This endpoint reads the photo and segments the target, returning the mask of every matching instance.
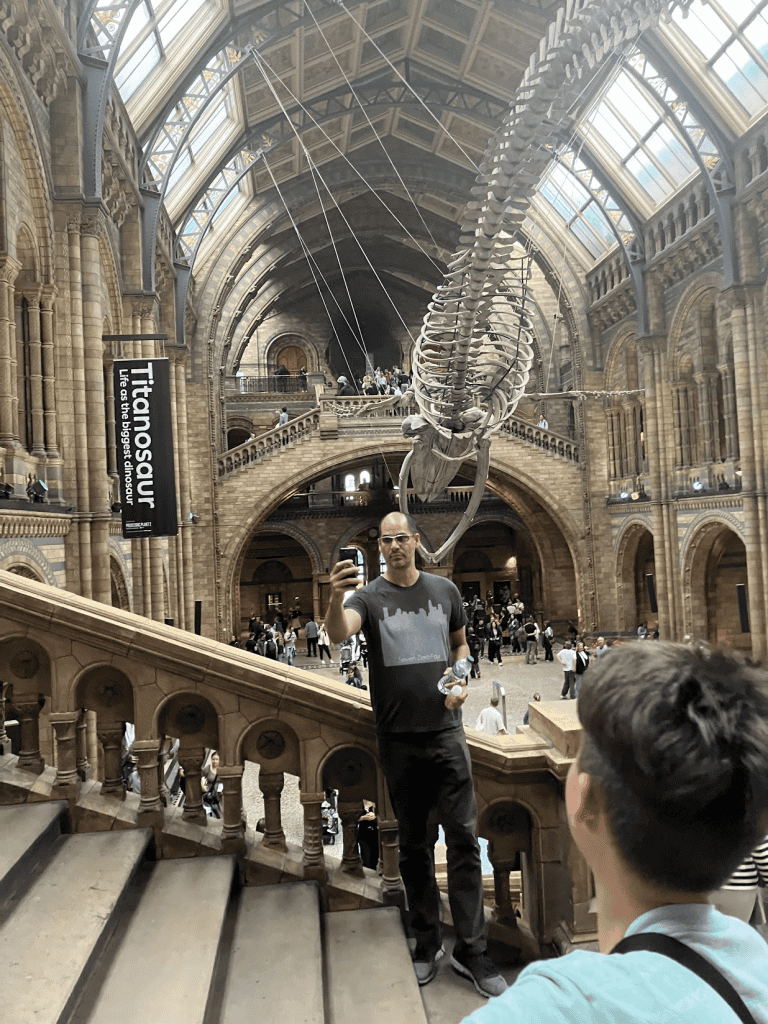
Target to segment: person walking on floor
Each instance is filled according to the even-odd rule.
[[[335,663],[331,656],[329,635],[324,624],[319,625],[318,640],[319,658],[322,665],[323,663],[323,656],[326,655],[331,666],[335,664]]]
[[[399,827],[401,872],[410,915],[410,928],[416,940],[413,961],[417,980],[422,986],[434,978],[443,951],[440,896],[435,877],[434,854],[437,830],[429,820],[438,808],[447,846],[449,900],[456,941],[450,964],[485,997],[499,995],[507,986],[487,954],[487,934],[483,904],[482,868],[477,837],[478,812],[461,710],[467,694],[467,679],[462,679],[460,693],[443,696],[437,685],[448,666],[470,655],[465,634],[466,619],[459,590],[447,579],[419,570],[414,561],[420,539],[417,525],[411,517],[395,511],[382,519],[378,543],[387,571],[358,591],[357,569],[350,559],[337,563],[330,574],[331,597],[325,620],[330,638],[339,643],[362,628],[368,641],[370,693],[381,768],[385,777]]]
[[[541,639],[545,654],[544,660],[551,662],[554,660],[552,648],[554,640],[554,633],[549,621],[545,622],[545,627],[541,634]]]
[[[317,642],[319,627],[311,615],[304,628],[307,645],[307,657],[317,656]]]
[[[576,653],[573,649],[571,639],[565,641],[564,646],[558,654],[557,657],[563,667],[564,677],[563,687],[561,693],[561,698],[564,699],[568,698],[575,699],[576,695],[575,688],[575,671]]]
[[[539,630],[531,615],[529,616],[525,624],[524,628],[526,639],[526,655],[525,664],[536,664],[537,641]]]
[[[494,694],[491,699],[490,705],[481,711],[476,722],[475,729],[488,735],[497,735],[499,734],[508,735],[502,716],[498,709],[499,701],[499,697]]]

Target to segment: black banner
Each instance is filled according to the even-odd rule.
[[[168,359],[125,359],[114,361],[114,387],[116,420],[117,462],[120,481],[123,537],[175,536],[178,532],[170,393],[169,364]]]

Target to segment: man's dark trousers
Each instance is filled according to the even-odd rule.
[[[469,754],[463,728],[435,733],[390,733],[377,736],[380,761],[399,826],[400,869],[411,914],[411,927],[417,941],[433,952],[441,947],[440,898],[435,876],[434,859],[435,828],[427,823],[434,808],[446,838],[449,901],[457,939],[456,948],[477,955],[484,953],[487,946],[483,904],[482,868],[479,845],[476,838],[477,814]]]
[[[317,637],[306,637],[307,645],[307,657],[317,656]]]

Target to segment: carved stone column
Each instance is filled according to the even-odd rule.
[[[183,820],[194,822],[203,826],[207,826],[207,819],[202,800],[201,770],[205,755],[204,748],[184,749],[179,750],[178,757],[185,776],[185,794],[184,809],[182,815]]]
[[[262,845],[275,848],[287,852],[287,844],[281,822],[281,808],[280,804],[281,794],[284,784],[284,773],[265,773],[262,768],[259,773],[258,784],[264,798],[265,818],[265,829],[262,841]]]
[[[510,927],[517,928],[517,920],[511,900],[510,887],[510,872],[514,870],[515,858],[515,851],[507,850],[501,851],[494,842],[489,840],[487,846],[488,856],[494,870],[494,889],[495,901],[494,912],[496,919]]]
[[[8,256],[1,256],[0,261],[0,445],[11,448],[16,446],[15,434],[14,403],[16,399],[14,293],[13,286],[21,266],[17,261]]]
[[[8,684],[4,682],[0,682],[0,755],[6,755],[12,753],[12,749],[10,739],[7,734],[5,726],[7,721],[6,710],[7,703],[6,692]]]
[[[682,392],[684,388],[678,384],[672,385],[673,418],[675,429],[675,468],[679,469],[683,467],[684,435],[683,402]]]
[[[112,795],[121,799],[125,799],[125,789],[122,782],[121,771],[122,729],[118,727],[106,730],[99,729],[97,734],[103,748],[104,756],[104,777],[100,791],[102,795]]]
[[[17,767],[35,774],[40,774],[44,771],[45,763],[40,752],[39,727],[39,716],[44,702],[36,695],[31,698],[14,698],[13,706],[17,713],[20,725],[20,749]]]
[[[399,871],[399,836],[398,823],[396,819],[378,820],[382,869],[382,890],[385,904],[401,904],[404,897],[403,886]]]
[[[363,868],[357,840],[357,823],[363,811],[362,804],[359,800],[355,802],[339,802],[339,811],[343,832],[343,854],[340,868],[343,872],[363,877]]]
[[[242,801],[242,785],[243,765],[226,766],[220,765],[218,771],[218,776],[223,785],[222,800],[222,811],[223,825],[221,843],[222,852],[239,856],[244,855],[246,848]]]
[[[76,729],[76,768],[78,776],[82,782],[87,781],[90,775],[90,766],[88,758],[88,731],[87,712],[83,708],[79,714]]]
[[[716,444],[715,433],[717,426],[717,406],[716,383],[715,377],[711,373],[703,372],[695,376],[697,391],[699,428],[700,461],[705,464],[711,464],[715,459]]]
[[[54,785],[56,794],[66,799],[71,798],[76,798],[80,785],[80,781],[77,771],[77,728],[80,717],[80,710],[72,712],[50,713],[50,719],[54,732],[54,739],[56,755],[56,777]]]
[[[619,475],[618,457],[616,439],[616,414],[613,408],[606,409],[606,431],[608,443],[608,471],[609,479],[616,479]]]
[[[48,456],[59,457],[56,400],[56,384],[54,342],[54,314],[53,307],[56,289],[44,286],[41,292],[41,338],[44,416],[45,426],[45,444]]]
[[[623,408],[625,427],[626,461],[626,474],[636,478],[640,471],[637,446],[637,412],[638,402],[631,400],[624,403]]]
[[[733,368],[729,363],[718,365],[718,370],[721,376],[722,386],[725,451],[724,456],[726,460],[734,460],[739,458],[739,447],[737,417],[736,400]]]
[[[138,759],[138,769],[141,785],[140,801],[137,816],[137,824],[142,827],[162,827],[164,820],[164,807],[159,795],[158,774],[158,760],[160,743],[157,739],[141,740],[135,739],[133,745],[133,751]]]
[[[28,440],[32,455],[45,456],[44,416],[43,401],[43,380],[42,365],[40,287],[25,293],[28,303],[29,347],[29,376],[31,436]]]
[[[325,864],[322,840],[322,821],[321,806],[325,793],[301,792],[300,796],[301,802],[304,807],[304,819],[303,862],[305,878],[325,880],[327,874]]]

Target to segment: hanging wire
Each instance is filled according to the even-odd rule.
[[[311,112],[281,79],[282,87],[292,100],[302,111],[313,126],[321,132],[327,142],[335,149],[337,154],[358,177],[378,203],[382,206],[420,251],[432,264],[439,273],[443,275],[443,268],[424,247],[422,243],[397,216],[393,210],[387,205],[375,189],[362,176],[358,170],[345,154],[328,135],[322,125],[314,117]],[[277,72],[271,67],[262,54],[255,49],[250,52],[254,58],[261,62],[266,69],[279,78]],[[435,246],[440,247],[427,228],[429,236]],[[282,111],[286,111],[285,105],[280,104]],[[380,137],[376,134],[376,139],[381,143]],[[371,125],[375,134],[375,127]],[[409,194],[409,199],[414,202]]]
[[[376,42],[367,32],[363,26],[359,23],[341,0],[333,0],[341,8],[364,35],[366,39],[386,62],[398,78],[408,89],[439,128],[442,134],[453,142],[474,170],[479,170],[474,160],[462,147],[456,138],[452,136],[439,118],[434,114],[423,100],[415,91],[409,82],[403,76],[380,48]]]
[[[433,245],[438,248],[437,243],[433,236],[429,227],[424,219],[418,206],[411,195],[389,153],[384,145],[383,141],[378,135],[360,99],[330,43],[324,33],[308,3],[305,8],[309,13],[329,51],[360,110],[363,114],[369,127],[373,130],[380,147],[398,180],[412,204],[423,226]]]
[[[309,165],[322,183],[339,215],[357,244],[365,260],[382,289],[386,292],[387,290],[376,268],[371,261],[340,206],[336,201],[330,188],[320,172],[315,165],[310,153],[303,141],[297,127],[288,116],[285,106],[278,96],[276,91],[266,75],[262,66],[267,67],[255,50],[254,56],[263,76],[275,99],[289,122],[293,127],[297,141]],[[399,320],[413,342],[414,338],[410,327],[404,319],[393,302],[393,309]],[[361,343],[364,354],[368,355]]]

